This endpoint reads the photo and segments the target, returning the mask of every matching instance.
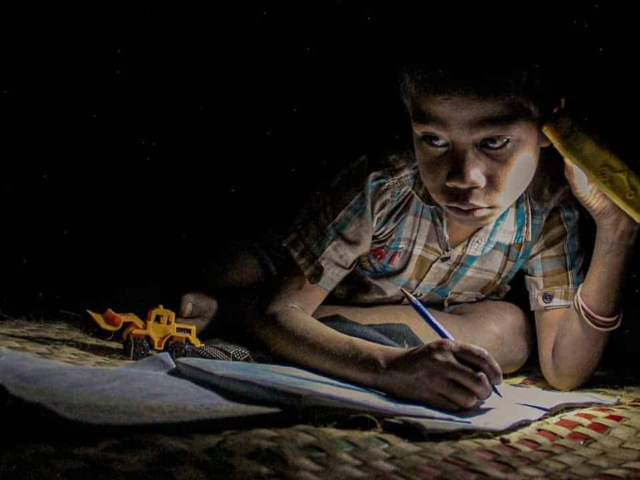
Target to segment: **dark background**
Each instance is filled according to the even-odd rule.
[[[425,57],[444,55],[442,46],[455,42],[476,47],[488,63],[513,61],[514,45],[554,60],[567,89],[568,105],[638,172],[636,120],[638,97],[635,86],[635,17],[627,10],[589,2],[576,9],[558,10],[551,1],[520,6],[490,2],[474,6],[422,2],[421,10],[410,4],[342,1],[304,2],[295,8],[276,2],[243,3],[239,8],[162,7],[4,10],[1,16],[0,134],[3,146],[0,161],[1,250],[0,311],[4,316],[54,316],[108,308],[144,312],[153,303],[173,304],[180,293],[194,287],[201,262],[227,242],[255,236],[268,227],[285,225],[307,194],[345,163],[363,154],[407,146],[408,125],[398,96],[393,67],[410,47]],[[635,262],[627,285],[633,298],[639,292]]]

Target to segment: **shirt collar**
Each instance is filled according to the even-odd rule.
[[[484,226],[469,239],[469,243],[466,252],[468,255],[477,256],[484,255],[493,249],[498,242],[504,244],[520,244],[531,240],[531,207],[528,193],[525,191],[510,207],[491,224]]]

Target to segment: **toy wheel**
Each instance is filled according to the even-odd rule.
[[[124,351],[127,356],[133,360],[137,360],[145,358],[149,356],[150,350],[149,344],[146,338],[134,338],[128,337],[123,344]]]
[[[188,356],[189,348],[191,344],[187,339],[185,342],[175,342],[169,345],[166,349],[173,358],[177,358],[184,357]]]

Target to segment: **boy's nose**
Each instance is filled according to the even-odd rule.
[[[482,168],[482,164],[476,159],[472,153],[458,155],[451,159],[450,165],[446,180],[446,186],[450,188],[463,189],[482,189],[486,184],[486,178]]]

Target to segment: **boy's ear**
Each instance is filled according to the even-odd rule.
[[[551,145],[551,142],[548,137],[544,134],[542,130],[540,128],[538,136],[538,144],[541,148],[545,148]]]

